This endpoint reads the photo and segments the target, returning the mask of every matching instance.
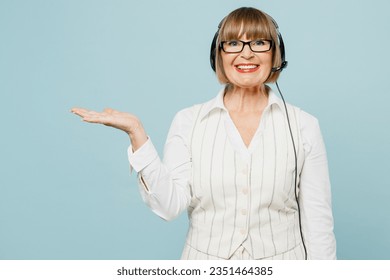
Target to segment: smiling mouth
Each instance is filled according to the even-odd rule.
[[[256,71],[259,67],[259,65],[253,64],[237,64],[239,65],[235,65],[236,70],[239,72],[244,73],[248,73]]]

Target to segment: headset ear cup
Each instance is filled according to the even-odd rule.
[[[279,46],[281,61],[281,65],[277,67],[273,67],[271,70],[271,72],[276,72],[281,71],[285,68],[287,67],[288,63],[285,59],[285,49],[283,40],[282,36],[278,31],[278,36]]]
[[[283,39],[281,33],[279,32],[279,28],[277,22],[270,16],[269,16],[274,25],[276,29],[278,39],[279,43],[279,47],[281,59],[281,64],[279,67],[275,67],[270,71],[275,72],[282,71],[283,69],[287,67],[288,63],[285,59],[285,48]]]
[[[218,29],[213,38],[210,50],[210,60],[211,68],[212,68],[215,73],[216,71],[216,54],[217,42],[219,34],[219,32],[223,23],[225,19],[226,18],[222,19],[218,26]]]
[[[216,44],[218,36],[218,32],[216,32],[213,39],[210,50],[210,63],[211,67],[215,73],[216,71]]]
[[[285,68],[287,65],[287,61],[285,59],[285,49],[283,40],[282,35],[278,32],[279,45],[281,58],[281,66],[284,66],[281,68]]]

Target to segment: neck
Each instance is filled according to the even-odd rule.
[[[252,112],[258,112],[263,110],[267,106],[268,102],[268,91],[266,85],[262,85],[255,88],[242,88],[231,86],[233,87],[227,87],[224,98],[224,102],[227,109],[231,112],[239,112],[243,113]]]

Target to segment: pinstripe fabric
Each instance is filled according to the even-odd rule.
[[[262,114],[262,129],[258,135],[259,139],[258,145],[254,148],[249,161],[242,158],[239,153],[235,151],[226,132],[226,116],[227,112],[221,109],[214,109],[202,118],[202,105],[195,106],[196,116],[190,143],[192,166],[191,190],[192,200],[188,210],[190,225],[182,259],[213,258],[230,259],[240,247],[254,259],[261,259],[279,256],[286,258],[302,258],[301,240],[299,229],[297,208],[294,193],[294,155],[285,114],[280,107],[273,104]],[[302,169],[303,159],[303,149],[299,130],[298,109],[289,105],[289,115],[298,154],[298,175]]]
[[[304,259],[304,252],[301,246],[299,245],[294,248],[286,252],[284,252],[274,256],[257,259],[258,260],[300,260]],[[201,260],[225,260],[223,258],[216,256],[206,254],[193,248],[186,244],[183,251],[182,259]],[[241,245],[229,258],[229,260],[255,260],[251,254]]]

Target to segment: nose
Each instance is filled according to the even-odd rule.
[[[245,45],[244,46],[244,47],[241,53],[241,57],[248,59],[253,57],[254,55],[251,49],[250,48],[249,44]]]

